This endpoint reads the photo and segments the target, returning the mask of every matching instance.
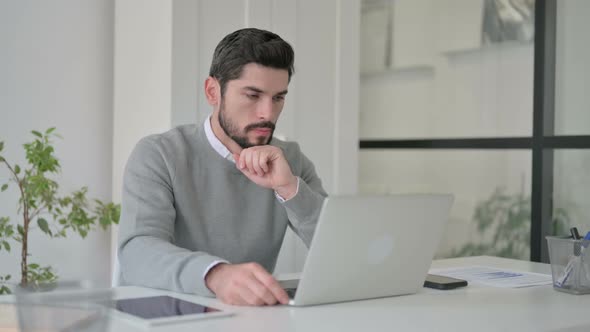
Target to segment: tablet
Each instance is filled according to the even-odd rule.
[[[150,326],[177,323],[209,318],[229,316],[233,314],[232,312],[215,308],[192,302],[169,296],[150,296],[152,297],[131,298],[114,300],[107,305],[112,308],[116,316],[127,318],[136,323],[146,326]]]

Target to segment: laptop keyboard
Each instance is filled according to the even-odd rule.
[[[285,288],[285,290],[290,299],[294,299],[297,289],[298,288]]]

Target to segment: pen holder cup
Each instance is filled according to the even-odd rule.
[[[553,286],[555,290],[577,295],[584,294],[590,294],[590,248],[586,248],[590,245],[590,240],[574,240],[570,238],[550,236],[546,237],[548,245],[553,282]]]

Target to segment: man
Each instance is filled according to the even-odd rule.
[[[293,70],[294,53],[290,45],[274,33],[256,29],[241,29],[226,36],[215,49],[209,77],[205,80],[205,95],[214,112],[203,123],[178,127],[163,134],[148,136],[137,144],[127,163],[124,178],[118,254],[121,272],[119,278],[121,285],[138,285],[209,296],[215,295],[225,303],[240,305],[270,305],[288,303],[288,296],[268,271],[273,271],[287,226],[291,227],[309,247],[322,204],[326,194],[311,162],[302,153],[296,143],[281,141],[273,137],[274,127],[283,108]]]

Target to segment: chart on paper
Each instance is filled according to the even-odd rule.
[[[439,275],[466,280],[471,283],[478,283],[493,287],[512,288],[529,287],[533,286],[548,285],[552,283],[552,279],[551,275],[527,272],[515,271],[484,266],[467,266],[467,267],[436,269],[429,270],[429,273]]]

